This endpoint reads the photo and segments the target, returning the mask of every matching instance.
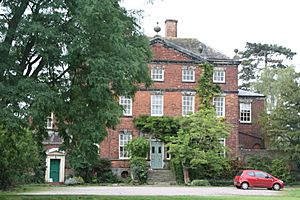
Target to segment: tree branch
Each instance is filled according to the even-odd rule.
[[[32,74],[31,77],[36,78],[37,78],[38,73],[40,72],[45,65],[46,63],[43,57],[40,61],[39,65],[37,67]]]

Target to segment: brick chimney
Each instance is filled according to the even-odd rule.
[[[177,20],[167,19],[165,22],[165,37],[177,37],[177,22],[178,22]]]

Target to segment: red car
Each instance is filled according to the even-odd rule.
[[[284,186],[284,182],[281,180],[265,172],[258,170],[240,170],[234,179],[234,185],[238,188],[247,189],[250,187],[259,187],[271,189],[278,190],[282,189]]]

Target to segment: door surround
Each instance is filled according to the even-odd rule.
[[[46,158],[46,168],[45,177],[45,181],[50,183],[53,182],[52,178],[50,178],[50,164],[52,159],[56,159],[60,160],[59,171],[59,182],[62,183],[64,182],[65,166],[65,155],[64,151],[59,151],[59,149],[57,148],[51,148],[53,149],[48,149],[46,152],[47,157]]]

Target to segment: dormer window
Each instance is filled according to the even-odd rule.
[[[213,82],[216,83],[225,83],[225,71],[224,69],[216,68],[215,70],[214,68],[213,77]]]
[[[189,66],[183,66],[182,69],[182,82],[195,82],[195,68],[191,66],[187,67]]]
[[[164,70],[162,66],[153,66],[151,70],[151,77],[153,81],[164,81]]]

